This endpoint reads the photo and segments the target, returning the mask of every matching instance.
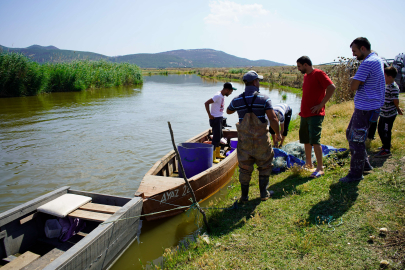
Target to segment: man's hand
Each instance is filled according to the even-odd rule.
[[[403,115],[404,110],[402,108],[398,107],[397,106],[397,110],[399,115]]]
[[[275,135],[275,142],[278,146],[278,141],[279,143],[282,139],[282,138],[280,133],[276,134]]]
[[[325,106],[321,104],[319,104],[311,108],[311,112],[315,114],[319,113],[319,111]]]
[[[215,117],[210,114],[209,115],[209,119],[213,120]]]

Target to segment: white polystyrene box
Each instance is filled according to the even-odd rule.
[[[57,219],[48,219],[45,224],[45,233],[48,238],[55,238],[60,236],[62,228],[60,224]]]
[[[91,197],[73,194],[65,194],[37,208],[37,211],[52,215],[58,217],[62,218],[66,216],[70,213],[87,203],[93,199]]]

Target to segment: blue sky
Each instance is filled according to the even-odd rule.
[[[329,62],[340,56],[351,57],[350,43],[355,37],[364,36],[370,40],[372,47],[381,57],[392,58],[399,53],[405,52],[405,0],[350,0],[332,1],[292,0],[276,1],[272,0],[230,1],[158,1],[118,0],[114,1],[96,0],[42,1],[0,0],[0,45],[17,48],[27,47],[34,44],[45,46],[53,45],[61,49],[89,51],[111,56],[141,53],[155,53],[179,49],[191,49],[208,48],[222,51],[237,56],[253,60],[264,59],[294,65],[297,58],[307,54],[315,64]]]

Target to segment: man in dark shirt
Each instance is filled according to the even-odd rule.
[[[280,141],[281,139],[277,117],[273,111],[271,101],[267,95],[259,93],[260,79],[264,78],[258,75],[255,71],[251,70],[243,76],[243,80],[246,86],[244,93],[233,99],[227,109],[227,113],[231,114],[237,111],[239,117],[239,121],[236,125],[238,132],[238,138],[237,153],[239,165],[239,180],[241,184],[242,195],[240,201],[243,202],[248,200],[249,185],[255,162],[259,172],[259,184],[261,200],[264,201],[271,197],[267,189],[270,174],[272,170],[272,162],[274,154],[271,144],[265,114],[269,118],[271,128],[275,131],[276,137],[276,141]]]

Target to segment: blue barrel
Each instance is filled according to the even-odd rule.
[[[178,149],[180,156],[184,169],[187,178],[190,178],[194,176],[211,167],[213,163],[213,147],[211,144],[197,143],[182,143],[178,145]],[[179,176],[182,177],[184,176],[179,168]]]

